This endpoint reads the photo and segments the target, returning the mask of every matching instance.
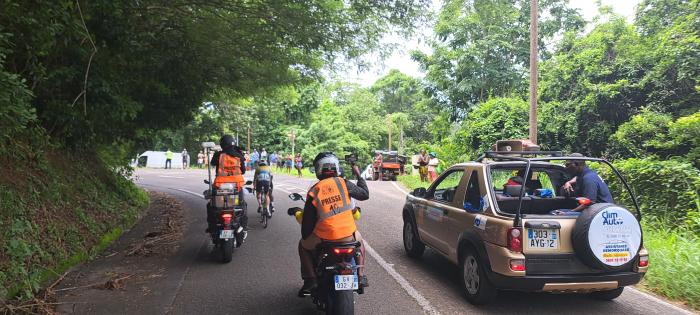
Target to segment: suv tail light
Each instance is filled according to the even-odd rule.
[[[507,239],[507,245],[509,249],[510,250],[516,252],[522,252],[523,247],[522,244],[522,232],[520,228],[518,227],[513,227],[508,230]]]
[[[649,263],[648,259],[650,258],[647,256],[640,256],[639,258],[638,267],[647,267]]]

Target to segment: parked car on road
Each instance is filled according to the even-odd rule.
[[[474,304],[487,304],[495,298],[498,290],[538,291],[568,293],[586,293],[598,299],[614,299],[621,294],[625,286],[637,284],[647,271],[649,256],[642,243],[641,216],[632,192],[617,171],[613,169],[625,186],[633,202],[632,208],[610,203],[592,204],[578,216],[551,215],[554,210],[573,209],[586,199],[565,196],[562,186],[570,178],[563,166],[553,161],[575,159],[594,161],[612,168],[608,162],[601,159],[582,157],[565,157],[559,152],[489,152],[477,161],[455,165],[448,169],[428,188],[419,188],[407,197],[403,212],[403,243],[408,257],[419,258],[427,246],[460,267],[462,285],[467,299]],[[505,185],[513,175],[521,175],[526,180],[520,185]]]

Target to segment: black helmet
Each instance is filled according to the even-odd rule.
[[[220,141],[220,145],[223,151],[224,150],[236,146],[236,142],[234,138],[230,135],[225,135],[221,137]]]
[[[338,159],[333,152],[320,152],[315,158],[313,162],[314,167],[316,176],[319,180],[331,177],[339,176],[340,168],[340,164]]]

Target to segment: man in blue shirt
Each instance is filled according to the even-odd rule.
[[[574,177],[563,185],[564,189],[569,192],[573,192],[578,197],[584,197],[590,200],[591,204],[598,203],[613,203],[614,201],[608,187],[597,173],[586,166],[585,160],[568,160],[565,164],[566,171]],[[582,204],[571,211],[579,212],[584,210],[589,204]],[[571,157],[583,157],[583,155],[574,152]],[[576,184],[575,190],[571,185]]]

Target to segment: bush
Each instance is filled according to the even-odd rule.
[[[644,245],[650,253],[650,263],[648,271],[642,283],[645,288],[656,293],[678,300],[682,300],[695,309],[700,309],[700,260],[697,255],[700,251],[700,238],[697,233],[685,228],[675,227],[673,223],[660,220],[651,220],[644,223]]]
[[[687,162],[676,160],[670,160],[662,161],[650,158],[640,159],[633,158],[614,162],[613,164],[627,180],[636,196],[643,215],[652,220],[657,219],[663,219],[675,225],[684,224],[700,233],[700,187],[700,171]],[[608,184],[614,197],[622,200],[615,200],[620,204],[633,205],[622,184],[607,166],[591,166],[595,167]]]
[[[471,158],[476,158],[484,152],[490,149],[493,144],[498,140],[518,138],[527,138],[528,134],[528,103],[521,99],[517,98],[493,98],[480,104],[471,112],[467,116],[460,129],[456,134],[455,144],[462,147]]]

